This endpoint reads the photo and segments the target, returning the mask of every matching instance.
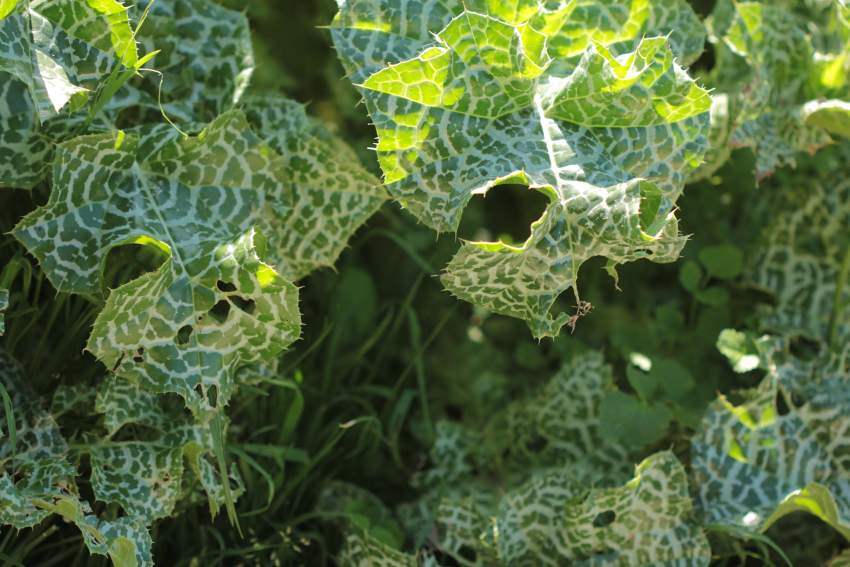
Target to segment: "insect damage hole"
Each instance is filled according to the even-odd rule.
[[[502,184],[489,189],[482,199],[474,199],[471,203],[470,218],[480,216],[481,220],[477,222],[473,229],[475,232],[459,236],[473,240],[494,241],[499,240],[511,246],[522,246],[531,235],[531,226],[541,219],[551,200],[549,196],[540,190],[530,188],[526,185],[514,184]],[[461,233],[465,230],[461,225]]]
[[[185,345],[189,343],[192,334],[194,330],[191,325],[185,325],[179,329],[173,341],[178,345]]]
[[[528,440],[525,444],[528,451],[539,454],[546,448],[548,444],[548,440],[544,437],[536,433],[532,438]]]
[[[598,528],[604,528],[609,526],[615,522],[617,517],[616,513],[612,510],[608,510],[600,513],[595,518],[592,523],[593,527]]]
[[[207,397],[207,393],[205,391],[202,383],[198,383],[193,389],[193,390],[197,395],[200,400],[202,400],[206,398]]]
[[[222,292],[227,293],[231,293],[237,290],[236,286],[232,283],[219,280],[216,285],[218,289]]]
[[[144,355],[145,351],[144,347],[140,346],[134,353],[133,357],[133,361],[140,364],[144,362]]]
[[[778,388],[775,399],[775,405],[776,411],[779,416],[787,415],[790,411],[790,407],[783,391]]]
[[[235,306],[244,312],[249,315],[253,315],[257,312],[255,300],[250,299],[246,299],[236,295],[232,295],[227,298],[233,303],[234,307]]]
[[[220,324],[227,320],[229,315],[231,306],[228,300],[223,299],[218,301],[208,313],[210,319],[216,324]]]
[[[477,554],[475,550],[471,546],[467,545],[463,545],[458,549],[458,553],[462,558],[471,563],[475,563],[477,559]]]

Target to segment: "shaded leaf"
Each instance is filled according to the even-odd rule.
[[[672,416],[671,410],[661,402],[645,403],[623,392],[615,391],[607,394],[600,405],[600,434],[603,438],[620,441],[630,446],[642,447],[653,443],[662,437],[666,431]]]
[[[763,364],[770,371],[759,387],[747,393],[743,405],[735,406],[722,398],[711,406],[693,442],[693,484],[707,523],[736,526],[754,533],[761,533],[776,519],[794,510],[808,510],[846,534],[850,534],[850,476],[842,447],[846,440],[843,433],[848,427],[846,372],[843,362],[820,358],[806,364],[788,356],[785,348],[764,353]]]
[[[564,366],[536,395],[528,396],[510,404],[504,411],[502,430],[495,434],[500,447],[510,452],[506,465],[519,470],[568,467],[569,472],[583,483],[590,484],[608,480],[624,482],[630,474],[632,463],[627,457],[627,449],[621,445],[609,442],[599,433],[603,426],[600,405],[608,390],[613,388],[612,368],[605,363],[601,353],[594,352],[577,356]]]
[[[298,337],[300,324],[296,288],[262,262],[267,240],[251,226],[263,203],[283,207],[285,175],[278,156],[249,132],[244,115],[234,112],[221,116],[197,137],[182,139],[168,126],[143,127],[138,134],[111,133],[77,138],[59,146],[51,198],[47,205],[30,214],[16,227],[14,233],[39,260],[57,289],[78,292],[98,292],[100,271],[109,249],[119,244],[136,243],[151,245],[169,254],[169,259],[159,271],[142,277],[113,291],[95,323],[87,348],[120,375],[153,392],[175,392],[183,396],[190,408],[205,421],[228,401],[233,389],[233,375],[239,366],[267,361]],[[224,320],[219,320],[212,308],[220,301],[227,312]],[[184,345],[178,334],[186,326],[193,331]]]
[[[573,562],[607,566],[640,565],[661,567],[666,565],[707,566],[711,559],[711,550],[692,509],[684,468],[671,452],[663,452],[652,456],[637,466],[635,479],[620,488],[587,490],[564,475],[552,475],[528,483],[505,498],[497,520],[499,553],[504,565],[560,565]]]
[[[823,113],[814,117],[820,104],[817,99],[824,96],[847,96],[847,89],[839,75],[849,47],[844,40],[838,48],[839,52],[820,52],[819,48],[835,46],[832,38],[846,33],[846,23],[834,26],[808,14],[798,18],[789,5],[723,0],[717,3],[708,22],[709,38],[715,45],[718,60],[713,78],[723,93],[715,96],[711,135],[713,150],[701,174],[708,176],[727,159],[731,147],[751,147],[756,154],[756,179],[769,175],[778,167],[796,164],[795,154],[802,151],[813,152],[832,141],[827,131],[841,134],[842,127],[822,128],[825,116],[834,113],[843,118],[840,100],[823,105]],[[846,9],[834,4],[826,8],[839,14]]]
[[[11,399],[16,431],[16,445],[13,449],[8,428],[5,404],[0,404],[0,465],[11,467],[14,448],[14,458],[17,463],[36,465],[43,460],[63,456],[69,449],[53,416],[42,408],[43,402],[32,387],[24,369],[6,350],[0,350],[0,381]]]
[[[207,0],[157,0],[152,3],[145,25],[140,28],[137,39],[147,52],[160,51],[148,65],[163,72],[163,101],[170,103],[166,111],[181,113],[202,121],[232,109],[242,98],[254,69],[254,60],[248,20],[244,13],[229,10]],[[144,0],[134,5],[133,16],[137,21],[151,2]],[[148,89],[154,97],[158,94],[158,80],[139,87]]]
[[[265,259],[289,280],[297,280],[318,267],[332,266],[352,235],[381,205],[388,198],[379,181],[365,170],[352,150],[339,139],[333,136],[317,121],[307,116],[302,105],[278,96],[249,96],[244,99],[246,116],[259,136],[281,155],[293,182],[293,204],[282,214],[269,214],[261,225],[263,232],[277,244]]]
[[[391,548],[365,533],[363,529],[353,524],[345,540],[344,546],[336,560],[341,567],[417,567],[417,561],[415,556],[402,553]]]
[[[815,340],[829,340],[834,325],[835,340],[850,334],[850,281],[844,280],[844,289],[838,289],[842,267],[847,266],[847,244],[850,239],[850,183],[843,181],[809,179],[803,191],[786,191],[778,205],[774,222],[764,228],[762,245],[752,262],[747,278],[755,285],[776,295],[776,306],[763,308],[762,325],[767,329],[789,335],[802,335]]]

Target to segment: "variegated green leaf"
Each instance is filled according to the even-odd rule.
[[[0,137],[3,141],[0,145],[0,185],[19,188],[30,188],[48,175],[50,167],[49,158],[53,146],[49,143],[51,119],[42,128],[28,91],[27,85],[9,73],[0,72]]]
[[[847,47],[847,40],[831,41],[831,37],[847,35],[846,9],[834,3],[819,11],[836,13],[845,21],[837,26],[824,24],[809,14],[795,14],[791,7],[779,3],[737,2],[722,0],[716,5],[708,23],[711,41],[715,43],[718,59],[713,78],[718,87],[727,92],[720,103],[724,105],[722,117],[718,107],[718,120],[712,122],[712,144],[717,155],[709,155],[712,168],[705,168],[700,172],[708,176],[728,155],[727,147],[749,147],[757,154],[756,177],[761,178],[771,174],[777,167],[796,164],[795,154],[802,151],[813,152],[832,141],[827,132],[846,135],[840,124],[847,124],[846,111],[841,110],[842,100],[829,101],[820,115],[815,112],[822,102],[811,98],[830,96],[846,97],[849,93],[845,86]],[[825,118],[830,115],[837,116],[841,122],[837,125]],[[837,47],[838,53],[818,51]]]
[[[691,505],[686,475],[683,467],[671,452],[661,452],[647,459],[636,468],[636,478],[619,488],[587,490],[564,474],[553,475],[532,481],[505,498],[497,522],[499,553],[503,564],[514,566],[578,564],[619,567],[638,566],[666,567],[672,565],[684,567],[707,566],[711,559],[711,551]]]
[[[472,496],[461,501],[455,502],[445,498],[439,503],[435,519],[438,540],[437,545],[441,551],[449,554],[462,565],[494,565],[499,563],[495,540],[493,519],[482,511]],[[474,560],[470,559],[469,550],[474,551]]]
[[[78,292],[98,292],[101,266],[112,246],[135,242],[158,247],[170,256],[161,270],[140,278],[113,291],[95,323],[87,348],[118,374],[152,392],[174,392],[182,395],[191,409],[204,421],[226,404],[234,388],[233,376],[239,366],[267,361],[296,339],[301,330],[296,288],[261,261],[266,251],[266,238],[252,226],[266,204],[283,209],[286,176],[279,156],[251,133],[243,114],[232,112],[221,116],[197,137],[183,138],[168,126],[149,126],[134,134],[112,133],[76,138],[59,146],[54,172],[54,189],[48,204],[27,216],[13,232],[37,258],[58,290]]]
[[[763,244],[760,253],[755,256],[749,278],[754,284],[775,294],[777,305],[764,309],[762,323],[766,328],[788,335],[802,335],[818,341],[829,341],[836,344],[850,335],[850,280],[847,276],[850,271],[850,257],[847,253],[847,244],[850,237],[850,183],[840,179],[810,179],[800,192],[788,188],[775,222],[765,228]],[[839,156],[843,159],[848,155],[846,148]]]
[[[626,447],[602,438],[599,432],[599,406],[607,390],[613,389],[612,367],[604,363],[601,353],[594,352],[577,356],[567,363],[537,395],[521,399],[508,406],[504,413],[504,430],[496,433],[500,445],[510,452],[505,465],[523,470],[568,467],[570,474],[584,484],[598,484],[605,480],[622,483],[630,477],[633,465],[629,459]]]
[[[62,113],[40,121],[30,98],[26,93],[27,85],[9,73],[0,72],[0,130],[2,137],[0,148],[0,187],[6,186],[29,189],[49,175],[55,152],[54,141],[66,138],[87,119],[87,112]],[[139,107],[159,110],[157,100],[146,93],[125,84],[105,105],[92,122],[90,130],[109,131],[118,112],[129,107]],[[173,105],[166,105],[166,111],[175,116]]]
[[[423,490],[424,494],[417,500],[400,505],[397,509],[398,514],[408,532],[417,536],[427,518],[453,515],[456,506],[464,507],[469,501],[485,513],[495,512],[500,495],[493,484],[475,470],[486,465],[485,455],[481,454],[482,439],[479,433],[456,423],[443,420],[435,424],[435,441],[430,450],[431,468],[416,473],[411,480],[412,485]],[[452,522],[448,518],[444,523],[443,537],[455,538]],[[451,548],[447,542],[440,546],[448,553],[457,553],[457,549]]]
[[[365,170],[352,150],[340,140],[332,135],[314,119],[308,118],[302,105],[278,96],[249,96],[244,99],[245,111],[257,134],[282,156],[293,182],[293,205],[281,215],[269,214],[260,227],[276,245],[265,260],[289,280],[298,280],[320,266],[332,266],[354,232],[381,206],[388,196],[379,181]]]
[[[415,556],[396,551],[367,534],[363,529],[356,525],[352,525],[350,531],[346,536],[343,548],[337,558],[337,563],[342,567],[419,567]]]
[[[138,57],[136,44],[133,40],[126,7],[115,0],[102,0],[95,2],[76,0],[31,0],[18,2],[16,10],[0,21],[0,70],[12,73],[27,85],[41,120],[45,120],[61,109],[74,97],[87,98],[87,91],[94,91],[118,63],[133,67]]]
[[[84,536],[89,552],[104,555],[109,555],[116,567],[144,567],[153,565],[153,559],[151,553],[152,540],[146,527],[136,519],[128,517],[119,518],[113,521],[101,521],[93,516],[87,516]]]
[[[72,490],[66,479],[76,475],[76,470],[60,457],[52,457],[25,466],[22,471],[27,475],[14,486],[7,475],[0,476],[0,524],[10,524],[18,529],[34,526],[52,513],[58,514],[77,525],[90,552],[109,556],[117,567],[153,567],[151,552],[152,541],[146,527],[136,519],[126,517],[111,521],[102,521],[90,514],[88,503],[82,500]]]
[[[35,465],[43,460],[64,455],[69,449],[52,415],[42,408],[42,400],[33,389],[23,368],[4,350],[0,350],[0,381],[11,399],[16,431],[16,445],[12,446],[10,433],[7,423],[5,404],[0,404],[0,465],[10,467],[14,452],[14,460],[20,465],[21,463]]]
[[[241,98],[253,73],[254,61],[248,20],[244,13],[228,10],[209,0],[157,0],[152,3],[146,23],[139,31],[137,39],[147,52],[161,51],[147,64],[163,73],[163,101],[170,103],[165,112],[193,115],[203,121],[232,108]],[[151,1],[143,0],[134,6],[133,19],[139,19]],[[152,95],[158,95],[159,78],[148,83]]]
[[[169,516],[181,494],[181,485],[183,469],[183,446],[169,447],[155,443],[130,441],[122,443],[111,442],[88,447],[91,458],[92,474],[91,481],[97,500],[107,502],[118,502],[129,515],[147,524],[158,518]]]
[[[25,464],[21,470],[26,476],[15,484],[6,471],[0,471],[0,524],[8,524],[20,529],[34,526],[49,516],[54,510],[50,506],[61,505],[75,512],[75,516],[82,518],[87,504],[74,497],[67,488],[66,477],[76,476],[76,470],[64,460],[63,456],[45,458],[38,461]]]
[[[683,186],[685,174],[701,162],[707,145],[709,98],[674,61],[675,55],[663,37],[634,41],[634,53],[617,56],[601,42],[584,40],[582,58],[550,66],[546,35],[534,30],[534,19],[510,23],[466,9],[453,18],[437,36],[437,45],[425,48],[417,57],[377,70],[360,85],[379,136],[378,153],[389,193],[428,225],[440,231],[456,231],[463,209],[471,198],[503,183],[524,183],[548,195],[551,203],[523,246],[513,247],[500,243],[466,243],[450,265],[442,281],[453,294],[495,312],[526,319],[535,337],[556,336],[565,324],[572,325],[588,308],[579,298],[574,279],[582,262],[596,255],[606,256],[615,264],[646,257],[659,262],[675,261],[683,244],[670,211]],[[348,67],[367,68],[360,55],[345,45],[345,34],[370,6],[357,2],[343,5],[336,22],[337,47]],[[549,312],[558,296],[573,287],[580,312],[553,317]],[[405,10],[435,8],[430,3],[408,2]],[[589,14],[578,10],[574,28],[582,27]],[[369,49],[382,46],[380,34],[372,34]],[[540,82],[548,68],[557,70],[547,83]]]
[[[533,0],[395,0],[385,2],[371,0],[344,0],[331,27],[334,43],[351,80],[357,85],[386,66],[414,58],[423,48],[433,42],[433,35],[438,33],[465,9],[488,15],[513,25],[527,24],[550,37],[550,53],[558,61],[575,61],[593,40],[599,41],[617,55],[634,51],[642,37],[668,35],[672,49],[681,65],[688,66],[698,58],[703,49],[704,27],[688,4],[680,0],[665,0],[654,2],[647,0],[569,0],[554,6]]]
[[[492,500],[491,489],[480,479],[476,479],[473,474],[480,459],[479,449],[480,437],[477,432],[455,423],[443,420],[438,422],[435,427],[435,441],[429,452],[433,467],[416,474],[411,481],[414,486],[433,491],[443,489],[443,495],[451,500],[460,500],[472,494],[478,495],[487,500]]]
[[[769,373],[758,388],[745,393],[745,403],[735,406],[723,398],[712,405],[692,443],[694,488],[707,523],[729,525],[755,533],[763,531],[784,514],[799,510],[809,511],[850,538],[850,470],[844,448],[847,441],[848,420],[847,375],[843,356],[804,363],[788,356],[786,346],[780,350],[766,353],[762,363]]]
[[[209,498],[213,517],[224,502],[219,474],[204,455],[211,455],[213,448],[212,435],[209,427],[197,422],[183,411],[166,410],[167,401],[165,396],[153,394],[121,378],[110,374],[99,389],[94,411],[104,414],[104,424],[111,437],[124,426],[133,422],[156,430],[159,435],[154,440],[117,442],[107,439],[84,447],[91,457],[92,474],[91,483],[98,500],[119,503],[126,512],[146,524],[171,514],[177,501],[183,496],[183,457],[187,457],[198,480]],[[241,479],[234,471],[233,479],[238,488],[233,491],[235,500],[244,490]]]
[[[57,416],[67,412],[78,412],[87,415],[93,412],[95,402],[97,395],[97,391],[96,387],[83,384],[79,385],[60,385],[55,392],[51,404],[51,411]]]
[[[429,517],[434,517],[438,537],[434,544],[461,563],[471,565],[487,564],[496,554],[491,517],[497,513],[502,490],[514,487],[528,479],[529,475],[538,477],[554,471],[565,472],[575,484],[601,486],[619,485],[630,478],[634,466],[625,447],[601,438],[599,431],[599,407],[606,390],[613,388],[611,367],[605,364],[602,355],[594,352],[576,356],[539,391],[511,403],[496,416],[483,435],[444,420],[436,425],[437,438],[430,454],[434,467],[416,474],[411,483],[429,490],[419,501],[399,507],[399,511],[409,531],[415,535]],[[476,551],[476,561],[470,562],[461,550],[465,547]],[[491,454],[501,456],[498,471],[488,471],[493,465]]]

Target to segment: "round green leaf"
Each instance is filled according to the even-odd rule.
[[[695,294],[696,299],[702,303],[714,306],[726,304],[730,300],[728,292],[725,288],[719,287],[713,287],[708,289],[699,291]]]
[[[695,292],[699,289],[700,283],[703,277],[703,271],[697,262],[690,260],[683,264],[679,274],[679,280],[682,286],[687,290],[691,292]]]
[[[699,259],[705,268],[709,275],[723,279],[730,279],[738,276],[741,272],[743,265],[743,256],[740,250],[732,246],[726,245],[703,248],[699,253]]]

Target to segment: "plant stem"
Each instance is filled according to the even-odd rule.
[[[838,336],[838,330],[841,313],[845,305],[843,302],[844,291],[847,285],[850,274],[850,252],[846,252],[837,278],[829,329],[829,348],[835,348]]]

